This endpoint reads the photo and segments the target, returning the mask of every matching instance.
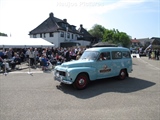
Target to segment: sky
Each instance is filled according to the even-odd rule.
[[[101,25],[107,29],[117,29],[121,32],[125,32],[134,39],[135,38],[139,39],[142,38],[160,37],[160,0],[0,0],[0,32],[8,35],[14,37],[29,37],[29,32],[35,28],[48,18],[51,11],[54,15],[54,16],[60,19],[67,19],[67,22],[72,25],[76,25],[77,30],[80,26],[81,23],[85,29],[88,30],[92,29],[95,24]]]

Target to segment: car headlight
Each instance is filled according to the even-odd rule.
[[[56,72],[55,74],[58,78],[59,76],[59,72]]]
[[[68,73],[67,71],[66,74],[69,78],[70,75],[69,71]]]

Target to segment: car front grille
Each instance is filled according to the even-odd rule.
[[[59,72],[59,75],[64,76],[66,76],[66,73],[62,71],[56,71]]]

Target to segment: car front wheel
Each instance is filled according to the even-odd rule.
[[[76,79],[74,83],[73,82],[73,86],[77,89],[82,89],[86,88],[87,85],[89,80],[87,75],[83,73],[81,74],[79,74]]]

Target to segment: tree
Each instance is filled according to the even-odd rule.
[[[0,32],[0,36],[7,36],[7,34],[3,33]]]
[[[119,40],[122,45],[122,46],[127,47],[130,45],[130,40],[129,36],[125,33],[124,32],[120,32],[119,35]]]
[[[97,24],[96,24],[92,27],[93,28],[88,31],[92,36],[98,38],[96,39],[101,40],[103,37],[103,35],[106,29],[102,26]]]
[[[124,47],[129,47],[130,43],[130,36],[125,33],[126,32],[121,32],[117,29],[110,29],[112,30],[107,29],[104,27],[100,25],[96,24],[92,27],[93,28],[88,31],[92,36],[97,38],[98,40],[102,40],[103,42],[107,42],[113,44],[122,45]]]
[[[110,43],[114,43],[113,38],[113,34],[114,34],[112,30],[110,30],[106,29],[103,36],[103,40],[101,41],[105,42],[106,42],[106,41]]]
[[[123,32],[119,32],[116,28],[116,31],[115,29],[111,30],[106,29],[103,36],[103,40],[102,41],[111,43],[115,44],[119,44],[123,46],[124,47],[128,47],[130,44],[130,38],[128,34],[127,36],[127,34]]]

